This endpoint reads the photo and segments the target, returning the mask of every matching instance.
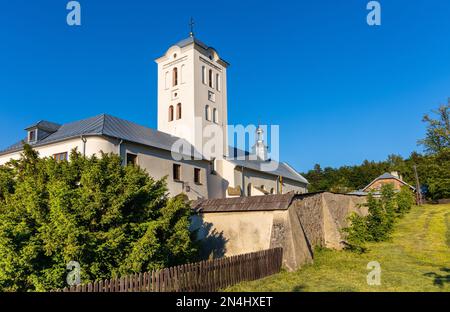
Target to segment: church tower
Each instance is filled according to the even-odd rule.
[[[170,47],[163,56],[155,60],[158,65],[158,130],[187,140],[205,157],[210,158],[227,155],[228,150],[227,135],[227,86],[226,71],[229,64],[220,58],[216,50],[204,44],[196,38],[191,30],[190,36]],[[209,155],[208,148],[212,142],[217,146],[216,154],[221,149],[220,155]],[[212,141],[210,130],[221,132],[221,135],[215,134]]]

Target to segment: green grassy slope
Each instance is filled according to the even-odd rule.
[[[445,291],[450,292],[450,204],[445,205],[428,205],[421,207],[414,207],[409,214],[399,221],[391,240],[386,242],[368,244],[369,251],[361,255],[345,251],[318,250],[315,255],[314,264],[305,266],[295,272],[284,272],[259,280],[240,284],[226,290],[231,291]],[[366,281],[366,277],[369,271],[365,268],[370,261],[378,261],[381,266],[381,286],[369,286]]]

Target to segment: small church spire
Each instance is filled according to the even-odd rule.
[[[267,151],[267,147],[265,146],[263,133],[265,133],[263,129],[259,124],[256,130],[256,141],[254,146],[253,147],[253,153],[259,161],[260,160],[266,161],[268,158]]]
[[[189,35],[190,37],[194,37],[194,20],[191,16],[189,24],[190,28],[190,32]]]

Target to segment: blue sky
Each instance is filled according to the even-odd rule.
[[[358,164],[365,159],[382,160],[392,153],[408,156],[411,151],[420,149],[415,142],[424,135],[422,115],[444,103],[450,95],[450,1],[444,0],[382,0],[382,26],[370,28],[366,22],[368,0],[262,1],[144,1],[80,0],[82,7],[82,27],[69,27],[66,23],[66,0],[14,1],[2,2],[0,13],[0,149],[24,138],[26,126],[42,119],[64,123],[106,112],[156,129],[156,59],[171,45],[187,36],[189,16],[194,16],[196,37],[217,49],[222,57],[231,63],[228,73],[229,124],[280,124],[280,157],[301,171],[311,169],[316,162],[325,167]]]

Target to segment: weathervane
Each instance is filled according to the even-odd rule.
[[[190,37],[194,37],[194,30],[193,32],[194,28],[194,24],[195,24],[193,19],[191,16],[189,25],[190,27]]]

